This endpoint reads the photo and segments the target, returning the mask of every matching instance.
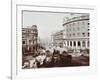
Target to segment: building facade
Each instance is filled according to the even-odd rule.
[[[37,26],[35,25],[31,25],[33,26],[29,26],[26,28],[22,28],[22,53],[25,54],[26,53],[27,54],[28,53],[32,53],[36,50],[36,46],[35,45],[37,44],[38,34]]]
[[[63,47],[63,34],[64,30],[61,30],[57,32],[52,34],[51,36],[52,42],[52,46],[57,47]]]
[[[90,24],[89,19],[89,15],[84,15],[80,16],[71,18],[68,18],[64,19],[63,28],[64,26],[64,37],[63,35],[64,41],[64,46],[70,49],[89,49],[89,37],[90,35],[89,30]]]

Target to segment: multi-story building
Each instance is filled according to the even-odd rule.
[[[68,18],[64,19],[64,21],[63,26],[65,31],[64,32],[65,35],[62,37],[64,37],[64,41],[65,45],[64,46],[71,49],[89,49],[89,33],[90,35],[89,30],[90,23],[89,20],[89,15],[84,15],[80,16],[71,18]]]
[[[38,34],[37,26],[35,25],[31,25],[33,26],[29,26],[25,28],[22,28],[22,52],[23,54],[28,53],[32,53],[36,50],[36,46],[35,45],[37,44]]]
[[[52,42],[52,46],[57,47],[63,47],[63,34],[64,30],[61,30],[57,32],[52,34],[51,36]]]

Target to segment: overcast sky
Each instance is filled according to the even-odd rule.
[[[63,19],[66,17],[71,17],[77,15],[75,16],[83,15],[81,14],[73,14],[73,15],[69,13],[58,13],[44,12],[38,12],[30,11],[32,12],[26,11],[24,11],[23,14],[23,27],[32,26],[33,25],[37,25],[38,31],[39,36],[38,34],[38,36],[42,39],[44,39],[49,38],[50,40],[50,35],[53,33],[63,29],[62,23],[63,25]]]

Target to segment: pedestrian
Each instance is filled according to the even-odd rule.
[[[52,61],[51,62],[53,67],[60,67],[61,66],[60,59],[60,51],[56,50],[54,50],[52,58]]]
[[[47,51],[46,57],[43,63],[43,65],[45,68],[48,67],[52,67],[52,54],[51,53]]]
[[[21,67],[24,69],[25,68],[29,68],[30,66],[30,64],[28,60],[25,60],[24,63],[25,64]]]
[[[67,57],[68,53],[65,51],[63,51],[61,55],[61,59],[60,62],[62,67],[66,67],[68,65],[67,62]]]
[[[37,63],[35,57],[33,59],[29,60],[30,64],[30,68],[37,68]]]
[[[43,52],[41,52],[39,56],[36,57],[37,66],[38,68],[42,67],[44,61],[46,57],[45,53]]]

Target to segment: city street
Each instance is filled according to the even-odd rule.
[[[43,50],[45,51],[39,53],[38,55],[34,56],[32,54],[24,56],[23,57],[23,70],[25,68],[29,68],[27,69],[32,68],[43,68],[58,67],[67,67],[82,66],[89,66],[89,56],[81,55],[80,56],[78,52],[78,57],[76,54],[76,57],[74,52],[74,56],[72,55],[73,53],[72,54],[65,51],[64,50],[61,54],[59,50],[54,50],[53,53],[48,50],[47,51]]]
[[[51,13],[46,13],[46,12],[42,14],[39,12],[24,12],[23,11],[24,15],[23,17],[25,18],[24,23],[26,23],[28,22],[28,24],[25,24],[23,28],[22,29],[22,67],[23,69],[36,68],[42,68],[59,67],[64,67],[81,66],[89,66],[90,58],[89,53],[90,55],[90,43],[89,39],[90,35],[89,29],[90,30],[89,26],[90,26],[89,18],[89,14],[79,14],[75,13],[73,16],[69,13],[63,14]],[[31,23],[30,22],[30,20],[31,22],[30,17],[34,23],[36,20],[36,23],[35,24]],[[43,19],[42,20],[40,23],[39,19]],[[28,26],[29,23],[32,25]],[[29,21],[26,20],[29,18]],[[49,21],[47,22],[44,21]],[[67,14],[67,16],[65,15]],[[38,14],[40,15],[37,15]],[[52,24],[54,25],[51,25]]]

